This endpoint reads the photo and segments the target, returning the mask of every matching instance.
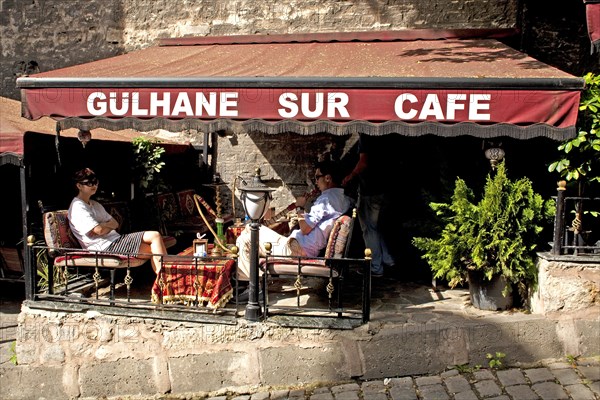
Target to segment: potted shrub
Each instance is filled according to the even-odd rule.
[[[446,280],[451,288],[468,281],[472,304],[481,309],[506,309],[512,306],[512,290],[516,287],[522,299],[526,299],[528,291],[535,288],[537,281],[536,252],[541,241],[540,233],[545,225],[551,223],[554,213],[553,201],[544,201],[541,196],[533,191],[531,182],[527,177],[511,182],[506,173],[505,163],[501,162],[495,171],[488,175],[481,200],[477,201],[473,192],[462,179],[457,178],[451,203],[431,203],[430,206],[437,216],[439,234],[433,238],[415,237],[411,243],[423,253],[422,257],[431,267],[434,278]]]

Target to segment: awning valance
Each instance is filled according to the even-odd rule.
[[[25,152],[25,135],[56,135],[56,121],[46,117],[43,117],[35,121],[30,121],[20,116],[21,105],[19,101],[4,97],[0,97],[0,165],[7,164],[11,164],[22,165],[23,159]],[[129,130],[112,129],[109,131],[102,129],[93,132],[93,140],[109,141],[114,142],[127,142],[131,143],[137,137],[144,136],[140,132]],[[190,145],[181,144],[161,138],[158,138],[162,146],[169,152],[184,152]],[[77,138],[78,134],[78,130],[65,128],[61,133],[61,137]]]
[[[600,52],[600,0],[584,0],[586,7],[586,18],[587,28],[591,43],[591,53]]]
[[[17,84],[22,90],[23,115],[31,119],[50,116],[58,120],[60,128],[104,129],[173,130],[197,129],[206,132],[229,130],[239,125],[248,131],[345,134],[360,132],[376,135],[395,133],[413,136],[431,134],[446,136],[469,135],[481,137],[508,136],[518,138],[541,136],[563,139],[574,135],[580,92],[584,85],[583,80],[546,65],[493,39],[456,39],[456,32],[421,31],[422,41],[414,31],[382,32],[375,40],[373,32],[352,34],[278,35],[269,43],[263,36],[221,38],[169,39],[162,45],[91,63],[19,78]]]

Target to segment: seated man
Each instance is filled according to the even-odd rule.
[[[314,202],[309,212],[298,216],[299,229],[295,230],[288,236],[284,236],[263,225],[259,230],[259,256],[265,257],[266,253],[264,246],[266,242],[272,243],[272,255],[317,257],[327,244],[328,238],[336,219],[350,209],[353,205],[353,200],[344,194],[344,189],[339,187],[340,176],[335,165],[327,160],[316,164],[315,181],[321,193]],[[239,249],[238,274],[240,281],[248,281],[250,273],[250,230],[248,225],[237,239],[236,244]],[[296,199],[296,205],[303,208],[306,203],[306,198],[302,196]],[[237,298],[240,303],[248,300],[248,289]]]

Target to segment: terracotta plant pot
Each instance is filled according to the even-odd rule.
[[[483,278],[482,274],[475,272],[470,272],[468,277],[470,298],[472,305],[478,309],[496,311],[506,310],[512,307],[513,303],[513,297],[511,292],[505,297],[502,293],[508,283],[503,276],[495,276],[489,281]]]

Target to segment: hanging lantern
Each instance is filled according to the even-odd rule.
[[[91,132],[88,130],[82,130],[80,129],[77,136],[78,139],[81,143],[84,148],[85,148],[87,143],[92,139]]]

